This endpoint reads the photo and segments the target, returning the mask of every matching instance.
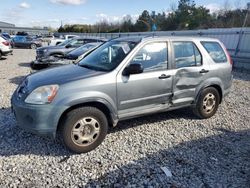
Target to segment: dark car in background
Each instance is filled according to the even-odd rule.
[[[9,40],[11,40],[11,36],[7,33],[1,33],[1,36]]]
[[[36,61],[31,62],[31,68],[34,70],[38,70],[49,67],[53,67],[63,65],[71,64],[76,62],[81,59],[86,55],[104,43],[102,42],[96,42],[94,43],[88,43],[81,46],[80,47],[73,50],[62,57],[52,57],[47,61],[43,61],[43,62],[35,60]]]
[[[16,36],[12,39],[13,43],[13,47],[28,48],[35,49],[42,46],[42,43],[40,39],[34,39],[34,38],[30,36],[26,36],[18,35]]]
[[[46,64],[47,62],[55,60],[54,59],[54,57],[63,57],[68,53],[73,50],[85,44],[95,42],[102,42],[106,41],[106,39],[100,38],[93,38],[79,37],[75,37],[75,38],[68,40],[64,41],[64,42],[59,44],[55,46],[49,46],[38,48],[36,52],[37,53],[36,60],[36,61],[43,62]]]
[[[88,51],[97,47],[101,45],[102,44],[104,43],[102,42],[92,42],[94,43],[89,43],[85,44],[82,46],[73,50],[64,56],[64,59],[73,60],[77,60],[77,59]]]

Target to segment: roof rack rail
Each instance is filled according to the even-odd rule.
[[[156,37],[155,33],[151,33],[151,34],[143,36],[142,36],[141,40],[145,38],[149,38],[152,37],[152,38]]]

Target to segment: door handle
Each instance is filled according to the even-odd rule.
[[[208,73],[210,71],[208,70],[203,69],[199,72],[202,73]]]
[[[170,78],[171,76],[172,75],[167,75],[163,74],[157,78],[162,79]]]

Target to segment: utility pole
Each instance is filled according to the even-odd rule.
[[[250,2],[248,2],[247,5],[247,12],[245,17],[244,22],[242,26],[242,28],[245,27],[247,21],[249,10],[250,12]]]
[[[239,52],[239,48],[243,35],[244,32],[243,29],[246,25],[249,11],[250,11],[250,2],[248,2],[247,5],[247,12],[245,16],[245,18],[243,24],[239,33],[239,38],[235,51],[234,55],[237,56],[238,52]]]

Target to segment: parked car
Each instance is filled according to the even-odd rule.
[[[157,37],[135,38],[128,37],[115,39],[107,42],[82,59],[77,65],[67,65],[38,72],[27,77],[13,94],[11,104],[19,126],[26,130],[37,134],[55,136],[59,134],[66,146],[72,151],[78,153],[87,152],[92,150],[102,143],[108,131],[108,127],[116,126],[118,121],[154,113],[172,110],[185,107],[191,107],[196,115],[201,118],[209,118],[215,114],[223,98],[229,93],[232,81],[232,62],[224,46],[218,39],[186,37]]]
[[[51,46],[55,46],[67,40],[71,39],[75,37],[77,37],[77,35],[63,35],[65,36],[61,36],[61,38],[55,38],[51,39],[49,45]]]
[[[12,39],[13,43],[14,48],[15,47],[28,48],[35,49],[42,46],[42,43],[40,39],[33,39],[32,37],[25,35],[21,36],[23,35],[18,35],[16,36]]]
[[[7,33],[1,33],[0,36],[6,40],[10,43],[11,47],[13,47],[13,42],[11,36]]]
[[[11,39],[11,36],[7,33],[1,33],[1,36],[4,37],[9,40]]]
[[[49,46],[38,48],[36,52],[37,53],[36,60],[37,61],[41,62],[40,65],[43,61],[46,64],[52,59],[53,62],[54,57],[63,57],[68,53],[73,50],[83,45],[84,44],[94,42],[101,42],[105,41],[105,39],[99,38],[91,38],[81,37],[77,37],[72,39],[71,39],[64,42],[56,46]]]
[[[9,41],[1,36],[0,37],[0,58],[1,60],[2,56],[5,56],[11,53],[12,53],[12,51],[11,46]]]
[[[38,70],[49,67],[53,67],[57,66],[70,64],[75,63],[76,60],[81,59],[82,59],[85,54],[103,44],[102,42],[97,42],[93,43],[88,43],[81,46],[80,47],[73,50],[62,57],[56,57],[52,56],[48,61],[38,61],[36,60],[31,62],[31,68],[35,70]]]

